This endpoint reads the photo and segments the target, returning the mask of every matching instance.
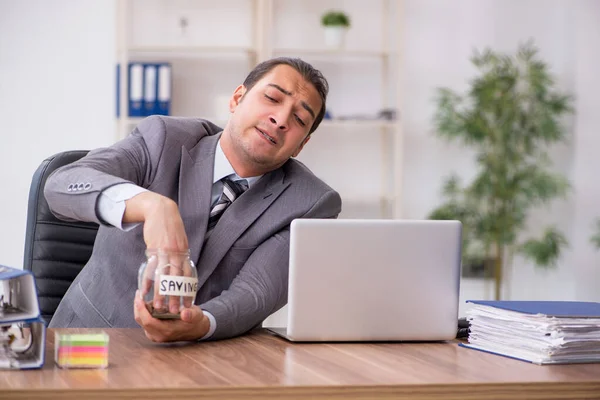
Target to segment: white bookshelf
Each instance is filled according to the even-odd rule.
[[[117,47],[119,64],[126,65],[131,61],[166,61],[172,63],[173,73],[171,115],[202,117],[224,127],[226,120],[226,101],[236,87],[257,63],[275,56],[292,56],[304,59],[322,71],[331,84],[328,106],[333,118],[324,120],[298,158],[306,164],[319,176],[341,193],[344,206],[341,218],[401,218],[401,197],[402,133],[399,121],[400,87],[399,82],[401,1],[323,0],[225,0],[122,0],[117,3]],[[320,20],[322,13],[330,9],[342,9],[350,15],[352,24],[342,49],[325,48]],[[117,139],[126,136],[142,118],[127,116],[127,69],[121,67],[120,113],[122,117],[117,119]],[[377,119],[377,110],[392,109],[396,111],[396,120]]]

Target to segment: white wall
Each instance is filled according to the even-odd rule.
[[[574,216],[571,225],[571,239],[573,243],[568,260],[575,276],[575,298],[583,300],[600,301],[600,251],[593,249],[589,243],[593,220],[600,217],[600,158],[598,154],[600,147],[600,102],[599,98],[600,88],[600,78],[598,72],[600,68],[600,2],[592,0],[579,0],[574,14],[577,22],[575,26],[575,42],[574,49],[576,56],[574,64],[575,77],[576,111],[575,126],[574,161],[572,177],[576,192],[573,202]]]
[[[70,149],[88,149],[111,144],[115,137],[114,113],[115,25],[115,1],[41,0],[0,0],[0,114],[2,143],[0,147],[0,183],[2,194],[0,201],[0,264],[22,268],[28,190],[33,173],[43,159],[57,152]]]
[[[442,179],[454,170],[467,181],[474,175],[474,163],[468,151],[456,145],[450,145],[435,136],[432,120],[435,109],[434,99],[435,87],[445,86],[462,92],[475,71],[468,61],[473,49],[489,46],[498,51],[514,51],[519,43],[532,38],[540,49],[540,56],[550,64],[560,89],[572,92],[576,98],[577,117],[566,120],[567,128],[575,134],[571,144],[556,147],[552,152],[557,170],[567,175],[576,188],[567,201],[556,201],[550,208],[534,212],[529,222],[529,233],[538,234],[547,224],[556,224],[567,236],[572,246],[565,253],[556,269],[540,270],[519,257],[515,258],[512,270],[508,272],[508,284],[504,294],[513,299],[598,299],[600,295],[600,253],[593,251],[589,244],[591,217],[600,214],[600,180],[594,178],[600,162],[595,150],[599,148],[597,98],[600,80],[597,73],[600,54],[597,44],[600,37],[600,4],[592,0],[464,0],[460,1],[432,0],[405,0],[403,94],[402,121],[405,134],[404,175],[404,218],[423,218],[441,202],[440,191]],[[461,300],[491,296],[491,285],[465,280],[462,285]]]

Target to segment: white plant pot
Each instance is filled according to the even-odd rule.
[[[325,38],[325,43],[328,48],[335,49],[340,49],[344,47],[345,37],[347,28],[340,26],[324,26]]]

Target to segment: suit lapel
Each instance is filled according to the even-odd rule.
[[[179,209],[188,238],[191,260],[198,260],[206,232],[211,200],[211,192],[214,168],[215,150],[220,134],[205,137],[193,148],[188,151],[184,146],[182,150],[179,179]]]
[[[284,174],[281,168],[265,175],[231,204],[223,214],[208,239],[198,264],[199,286],[203,285],[235,242],[248,228],[279,196],[291,183],[284,183]],[[205,226],[207,221],[205,217]]]

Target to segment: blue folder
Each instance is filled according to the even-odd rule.
[[[481,305],[493,307],[510,311],[519,312],[525,314],[539,314],[554,317],[600,318],[600,303],[596,302],[562,301],[482,301],[468,300],[467,303],[471,303]]]

